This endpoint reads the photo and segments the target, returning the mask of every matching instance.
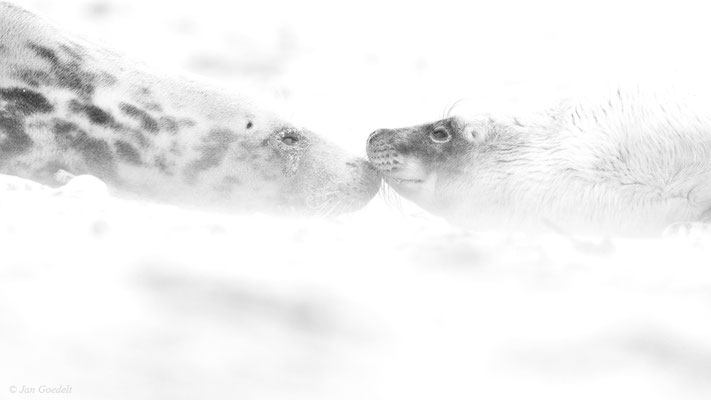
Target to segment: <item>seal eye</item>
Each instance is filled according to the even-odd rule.
[[[291,146],[295,145],[298,141],[298,139],[296,136],[290,135],[286,135],[280,140],[285,144]]]
[[[433,130],[430,134],[430,136],[431,140],[437,143],[443,143],[448,142],[451,138],[451,136],[447,130],[443,127],[438,127]]]

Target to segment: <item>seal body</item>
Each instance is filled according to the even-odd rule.
[[[636,89],[620,89],[599,96],[564,102],[545,112],[527,117],[457,116],[413,127],[377,130],[368,138],[367,150],[370,160],[384,174],[384,180],[400,194],[426,209],[453,222],[479,228],[508,228],[537,229],[551,226],[577,232],[636,234],[656,234],[672,223],[703,220],[711,206],[711,113],[704,98],[672,92],[661,93]]]
[[[142,65],[128,61],[114,53],[66,34],[33,14],[7,3],[0,3],[0,172],[52,184],[57,170],[64,170],[76,175],[91,174],[122,190],[180,203],[207,205],[234,210],[297,211],[301,212],[330,213],[355,209],[365,204],[379,190],[380,178],[367,162],[352,156],[310,131],[294,126],[267,108],[258,105],[248,97],[237,95],[194,80],[155,73]]]

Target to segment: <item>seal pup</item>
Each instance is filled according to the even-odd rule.
[[[573,232],[636,235],[658,234],[671,224],[705,220],[711,208],[711,105],[703,96],[666,91],[649,91],[639,88],[611,90],[603,95],[566,101],[544,112],[524,117],[481,115],[459,115],[420,125],[404,128],[375,130],[367,140],[367,152],[370,160],[383,175],[385,182],[401,195],[427,210],[454,223],[470,227],[540,230],[550,226]]]

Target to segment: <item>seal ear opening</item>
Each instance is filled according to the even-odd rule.
[[[464,138],[469,141],[475,142],[479,142],[483,139],[484,131],[479,127],[472,123],[468,123],[463,126],[461,133]]]

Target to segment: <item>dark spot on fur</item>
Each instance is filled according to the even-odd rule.
[[[153,97],[151,88],[147,87],[140,87],[136,92],[134,98],[135,102],[147,110],[155,112],[162,112],[163,108],[159,103],[155,101]]]
[[[48,61],[52,66],[56,66],[60,64],[60,61],[55,51],[46,47],[33,43],[28,44],[28,46],[31,49],[40,57]]]
[[[157,103],[153,102],[148,102],[144,104],[144,107],[148,110],[157,112],[161,112],[163,110],[161,105]]]
[[[24,115],[30,115],[36,113],[47,113],[53,111],[53,107],[44,96],[37,92],[23,88],[4,88],[0,90],[0,98],[10,103],[8,109],[15,110]]]
[[[31,115],[38,113],[47,113],[53,111],[53,106],[48,102],[46,98],[39,93],[23,88],[4,88],[0,90],[0,97],[5,103],[5,110],[0,111],[0,155],[3,161],[6,159],[25,152],[32,146],[33,142],[32,138],[28,135],[25,129],[25,117]]]
[[[168,117],[162,116],[164,117],[160,117],[158,121],[160,129],[169,132],[173,134],[177,133],[179,129],[178,123],[176,119],[172,117]]]
[[[70,89],[84,98],[88,98],[93,95],[97,81],[97,74],[86,71],[82,67],[82,58],[76,55],[78,54],[70,55],[70,61],[62,61],[55,51],[47,47],[34,43],[28,43],[27,47],[34,51],[37,56],[45,60],[50,64],[51,84],[61,87]]]
[[[116,147],[117,154],[121,160],[125,161],[130,164],[139,165],[142,163],[140,154],[134,146],[128,142],[121,140],[116,140],[114,143],[115,149]]]
[[[107,112],[96,106],[92,104],[88,104],[82,103],[76,100],[71,100],[69,104],[69,108],[71,112],[84,114],[93,124],[100,125],[104,126],[112,124],[114,121],[113,117]]]
[[[186,127],[194,127],[196,124],[196,122],[188,118],[183,118],[178,121],[179,126]]]
[[[131,134],[131,135],[136,142],[141,148],[146,149],[150,148],[152,143],[141,131],[137,130],[130,130]]]
[[[100,75],[100,81],[106,85],[107,86],[111,86],[117,83],[118,79],[113,75],[106,72],[102,72]]]
[[[202,140],[202,144],[195,148],[200,153],[200,157],[192,162],[187,166],[185,171],[188,181],[193,181],[197,173],[213,168],[220,165],[227,153],[232,143],[237,140],[237,136],[231,131],[227,129],[214,129]]]
[[[74,45],[74,49],[69,46],[65,44],[61,44],[63,45],[60,45],[60,50],[61,50],[68,56],[78,62],[83,62],[84,58],[84,56],[81,51],[81,49],[78,45]]]
[[[142,128],[150,132],[158,132],[158,122],[145,111],[138,108],[132,105],[125,103],[120,103],[119,107],[122,112],[128,116],[136,119],[141,122]]]
[[[55,134],[61,136],[68,135],[70,132],[77,131],[80,129],[77,125],[71,122],[59,119],[55,119],[54,122],[53,130]]]
[[[253,123],[250,121],[249,121],[246,126],[246,129],[251,129],[253,127]]]
[[[0,111],[0,142],[0,163],[11,157],[25,152],[31,147],[33,142],[29,135],[25,132],[22,119],[15,115],[6,111]]]
[[[50,76],[47,72],[39,70],[23,70],[18,73],[18,78],[25,83],[33,87],[38,87],[41,85],[45,85],[50,81]]]
[[[158,155],[154,157],[154,166],[156,167],[162,172],[167,175],[173,175],[173,172],[170,170],[169,163],[166,156],[164,155]]]
[[[100,178],[107,178],[111,179],[116,177],[116,167],[113,153],[108,143],[104,140],[91,137],[84,131],[75,124],[70,122],[59,119],[54,119],[53,131],[58,145],[63,150],[72,150],[81,155],[86,166],[88,172],[94,174]]]
[[[56,72],[60,86],[67,87],[74,90],[79,94],[87,98],[91,97],[95,90],[94,82],[96,78],[85,73],[72,69],[63,69]]]

